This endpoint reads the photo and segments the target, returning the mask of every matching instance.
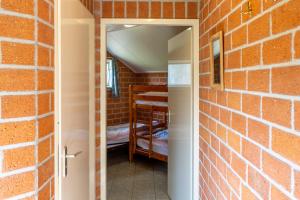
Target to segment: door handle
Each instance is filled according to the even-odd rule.
[[[64,148],[64,157],[63,155],[64,159],[64,168],[63,177],[67,177],[68,173],[68,161],[69,157],[71,159],[76,158],[80,153],[81,155],[82,151],[80,151],[74,154],[68,154],[68,149],[66,145]]]
[[[68,158],[76,158],[80,153],[81,155],[82,151],[80,151],[74,154],[66,154],[65,157]]]

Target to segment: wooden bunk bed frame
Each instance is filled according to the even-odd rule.
[[[129,85],[129,126],[130,124],[129,131],[129,160],[132,161],[134,154],[138,154],[142,155],[147,156],[151,158],[167,162],[168,158],[167,156],[153,151],[153,143],[152,145],[153,138],[153,134],[160,130],[167,129],[168,124],[167,121],[168,106],[162,106],[154,104],[140,104],[136,101],[151,102],[164,102],[164,103],[168,102],[168,96],[148,95],[142,95],[150,92],[168,92],[168,87],[165,85]],[[137,114],[137,110],[142,110],[150,112],[150,117],[148,121],[139,120]],[[148,134],[138,135],[139,131],[136,126],[137,123],[141,123],[145,124],[148,128]],[[157,112],[164,113],[164,122],[159,122],[155,124],[153,122],[153,114]],[[149,141],[149,149],[144,149],[137,146],[137,139],[141,138]]]

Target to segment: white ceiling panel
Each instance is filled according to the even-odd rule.
[[[168,44],[168,40],[179,33],[188,28],[189,27],[182,27],[164,26],[142,25],[127,28],[122,25],[112,25],[107,28],[108,33],[107,36],[107,47],[109,52],[120,59],[125,63],[130,66],[136,72],[152,72],[167,71]]]

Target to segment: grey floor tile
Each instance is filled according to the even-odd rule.
[[[145,157],[137,156],[131,164],[128,160],[128,157],[125,150],[117,150],[108,153],[107,185],[107,194],[108,200],[169,200],[167,193],[167,164],[159,161],[154,160],[150,160]]]

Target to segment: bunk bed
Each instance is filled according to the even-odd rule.
[[[167,162],[168,154],[168,121],[167,117],[168,111],[168,89],[166,85],[129,85],[129,130],[130,134],[129,139],[129,160],[132,161],[134,155],[138,154],[146,156],[150,158],[156,159]],[[144,112],[149,113],[148,118],[144,118],[144,115],[139,114]],[[160,119],[155,119],[155,116],[159,113],[162,118]],[[143,124],[143,129],[139,128],[139,124]]]

